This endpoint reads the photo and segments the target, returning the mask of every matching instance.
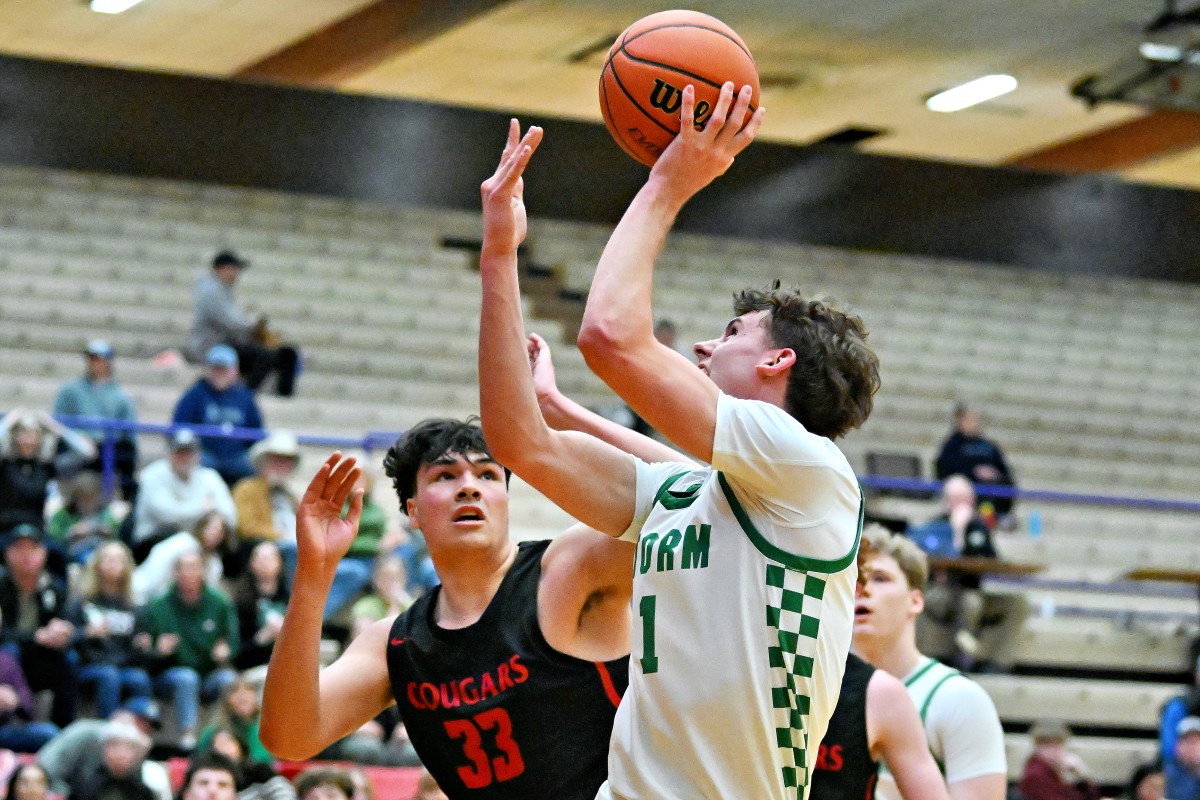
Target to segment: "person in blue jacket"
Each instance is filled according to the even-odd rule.
[[[237,354],[231,346],[220,344],[207,350],[205,374],[182,395],[175,408],[172,420],[174,424],[213,425],[228,429],[263,429],[263,417],[252,392],[239,378]],[[249,451],[255,440],[215,436],[201,436],[201,464],[217,471],[229,486],[255,473],[249,457]]]

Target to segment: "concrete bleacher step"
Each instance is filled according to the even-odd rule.
[[[1167,700],[1179,694],[1186,688],[1178,684],[994,674],[980,674],[971,676],[989,692],[1003,721],[1007,722],[1030,723],[1049,718],[1059,719],[1071,726],[1114,727],[1143,730],[1152,735],[1157,730],[1160,710]]]

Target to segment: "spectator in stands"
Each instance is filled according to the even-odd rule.
[[[982,434],[983,426],[982,416],[978,409],[966,402],[960,402],[955,408],[953,418],[954,429],[949,437],[943,442],[935,462],[935,475],[938,480],[944,480],[953,475],[965,475],[974,483],[1015,487],[1015,482],[1000,447]],[[988,500],[997,515],[1003,518],[1010,513],[1013,503],[1012,498],[995,497]]]
[[[1067,726],[1058,720],[1046,720],[1036,723],[1030,730],[1033,749],[1024,766],[1018,787],[1027,800],[1100,800],[1102,793],[1098,786],[1090,779],[1087,766],[1079,755],[1068,748],[1070,732]]]
[[[347,770],[337,767],[320,766],[311,768],[300,774],[295,780],[295,784],[298,800],[352,800],[355,794],[355,786]]]
[[[975,492],[970,480],[961,475],[952,475],[944,481],[941,498],[942,514],[927,522],[908,528],[908,536],[929,555],[942,558],[977,557],[996,558],[997,554],[989,530],[977,512]],[[951,626],[960,666],[971,662],[978,653],[979,645],[976,635],[983,607],[979,576],[944,570],[934,570],[925,598],[928,617]]]
[[[115,797],[124,800],[157,800],[157,794],[144,783],[141,777],[141,766],[150,750],[151,744],[149,737],[135,726],[123,721],[108,721],[101,734],[102,746],[102,757],[89,771],[84,773],[72,786],[68,800],[110,800]]]
[[[238,800],[296,800],[296,791],[287,779],[277,774],[272,764],[248,759],[246,755],[246,746],[233,730],[226,728],[218,728],[212,736],[211,741],[206,747],[200,747],[197,752],[214,752],[226,757],[237,766],[239,775],[238,790]]]
[[[275,430],[250,448],[250,461],[255,473],[237,482],[232,489],[238,517],[238,536],[248,540],[270,540],[288,546],[294,545],[296,534],[295,514],[299,501],[288,485],[299,463],[299,444],[294,434],[284,430]]]
[[[409,536],[401,529],[393,529],[385,511],[374,499],[375,476],[364,469],[357,487],[363,490],[363,505],[358,532],[343,562],[354,565],[358,573],[345,578],[345,595],[347,599],[356,596],[370,580],[377,558],[393,553],[409,541]],[[349,503],[343,510],[343,515],[349,514]],[[406,574],[402,588],[406,589],[408,579]]]
[[[292,396],[299,365],[299,355],[295,346],[278,342],[278,337],[268,329],[265,317],[252,318],[238,306],[233,295],[233,288],[242,271],[248,264],[234,253],[226,251],[220,253],[213,259],[211,272],[199,276],[194,293],[194,317],[189,350],[192,358],[198,360],[215,345],[224,344],[236,349],[249,387],[256,392],[268,376],[275,373],[278,395]]]
[[[104,503],[101,478],[97,473],[85,470],[59,486],[64,503],[51,517],[47,526],[47,532],[51,540],[71,563],[84,564],[99,544],[115,539],[120,523],[109,504]]]
[[[247,569],[238,580],[233,592],[243,642],[237,660],[238,668],[245,670],[266,665],[281,627],[289,598],[289,594],[283,574],[283,564],[278,545],[270,540],[260,542],[251,550]]]
[[[1127,791],[1122,800],[1165,800],[1165,779],[1162,767],[1157,763],[1140,764],[1131,777]]]
[[[348,773],[355,788],[355,793],[352,800],[375,800],[374,788],[364,769],[359,766],[348,768]]]
[[[916,622],[924,608],[924,595],[928,578],[927,556],[908,538],[893,535],[878,525],[864,529],[862,537],[876,552],[864,567],[865,576],[855,608],[854,649],[861,658],[903,680],[915,705],[921,712],[930,749],[943,769],[952,800],[1001,800],[1005,797],[1007,768],[1003,733],[996,709],[986,691],[962,674],[921,653],[916,646]],[[876,791],[880,800],[895,800],[899,795],[891,775],[883,775]]]
[[[237,788],[241,780],[240,771],[235,763],[221,754],[210,751],[197,754],[191,761],[187,770],[179,796],[180,800],[233,800],[237,795]]]
[[[422,770],[418,780],[416,792],[411,800],[449,800],[448,796],[441,790],[436,781],[427,770]]]
[[[47,414],[15,407],[0,419],[0,534],[24,522],[41,527],[45,524],[45,509],[51,482],[70,471],[64,468],[64,460],[55,456],[58,441],[62,440],[81,463],[95,459],[97,452],[95,446],[89,439],[63,426]]]
[[[217,426],[226,429],[262,429],[263,417],[250,389],[239,380],[237,353],[228,345],[216,345],[209,349],[205,357],[206,371],[180,398],[171,417],[175,425],[202,425]],[[251,440],[221,436],[202,436],[200,442],[202,463],[218,472],[229,486],[254,473],[249,454],[252,444]]]
[[[225,688],[222,702],[214,715],[212,722],[203,729],[198,738],[197,747],[204,749],[210,745],[215,734],[220,730],[230,731],[243,747],[245,759],[259,763],[270,764],[274,758],[263,745],[259,736],[259,723],[260,707],[258,693],[251,683],[239,677]]]
[[[84,351],[85,375],[68,382],[60,389],[54,404],[53,413],[57,416],[92,417],[132,423],[137,421],[137,413],[132,398],[118,385],[113,376],[114,349],[107,341],[96,339],[88,343]],[[114,449],[114,464],[122,499],[132,503],[136,494],[137,445],[135,432],[123,431],[113,433]],[[98,455],[86,468],[98,472],[103,471],[102,458],[99,454],[105,439],[105,431],[99,427],[81,431],[96,444]]]
[[[1176,737],[1173,758],[1164,764],[1166,796],[1172,800],[1200,800],[1200,717],[1188,716],[1179,721],[1176,727]]]
[[[86,566],[79,583],[78,595],[67,608],[67,619],[76,627],[76,648],[80,663],[79,680],[82,685],[95,684],[96,709],[99,716],[107,718],[117,709],[123,695],[149,698],[152,693],[150,678],[141,665],[142,656],[133,645],[137,616],[131,593],[132,557],[128,549],[122,542],[107,542],[96,550]]]
[[[180,748],[188,751],[195,746],[200,700],[214,700],[223,689],[237,679],[237,673],[231,667],[240,643],[235,608],[225,596],[205,582],[205,567],[202,555],[195,551],[182,553],[175,564],[175,581],[167,593],[150,602],[145,610],[141,633],[135,642],[150,656],[155,690],[162,695],[172,695],[180,730]]]
[[[397,615],[405,611],[415,601],[406,591],[407,577],[402,559],[393,555],[385,555],[376,560],[371,577],[374,591],[354,602],[351,613],[353,633],[356,637],[372,624],[387,617]]]
[[[10,800],[50,800],[48,777],[40,765],[35,762],[20,765],[13,772],[9,780],[6,798]]]
[[[51,690],[54,695],[52,718],[56,725],[63,728],[75,719],[77,698],[77,674],[70,657],[76,629],[66,618],[66,592],[63,583],[46,570],[47,551],[41,529],[32,524],[20,524],[10,532],[5,549],[6,572],[0,578],[0,633],[5,644],[16,648],[22,668],[33,691]]]
[[[1163,707],[1160,718],[1160,757],[1164,764],[1170,763],[1175,757],[1176,730],[1181,720],[1189,716],[1200,717],[1200,656],[1197,656],[1193,666],[1193,684],[1183,693],[1168,700]]]
[[[235,547],[233,534],[225,518],[220,512],[214,510],[206,512],[189,530],[181,531],[161,541],[150,550],[144,562],[136,567],[133,574],[132,585],[133,596],[137,603],[144,605],[169,587],[178,556],[185,552],[199,552],[204,559],[206,582],[211,586],[218,586],[224,575],[223,558]]]
[[[149,739],[162,724],[158,704],[148,697],[134,697],[114,712],[108,719],[80,719],[68,726],[38,752],[37,760],[48,776],[54,793],[65,796],[75,784],[94,771],[102,758],[103,731],[111,721],[133,726]],[[159,800],[171,800],[173,793],[168,772],[164,764],[144,759],[140,771],[141,780],[154,791]]]
[[[149,465],[141,471],[139,496],[134,512],[134,522],[131,546],[136,560],[143,560],[155,544],[193,526],[209,511],[218,511],[230,527],[236,526],[236,509],[228,488],[217,472],[200,464],[200,444],[194,433],[186,428],[174,432],[170,439],[168,456]]]
[[[51,723],[34,721],[33,695],[20,665],[11,653],[0,649],[0,747],[24,753],[35,752],[58,733],[58,727]]]

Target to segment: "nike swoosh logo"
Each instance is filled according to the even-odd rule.
[[[402,638],[392,638],[390,643],[394,646],[398,646],[403,644],[406,640]]]

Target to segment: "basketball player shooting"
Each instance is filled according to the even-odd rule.
[[[791,290],[743,291],[735,301],[735,315],[719,337],[695,345],[699,367],[654,339],[651,295],[653,266],[677,214],[689,199],[725,171],[756,134],[765,112],[747,113],[751,93],[726,84],[704,130],[694,128],[694,90],[683,90],[680,135],[667,147],[609,240],[593,281],[578,342],[590,367],[642,417],[702,465],[645,462],[589,435],[549,428],[538,407],[528,365],[517,272],[517,248],[526,233],[522,175],[543,135],[533,127],[522,138],[514,119],[497,172],[482,185],[484,232],[479,366],[483,431],[495,457],[577,519],[612,536],[636,543],[630,685],[615,720],[608,780],[597,797],[625,800],[720,798],[805,799],[819,744],[835,705],[852,626],[862,500],[856,477],[832,440],[866,421],[878,383],[878,364],[859,319]]]

